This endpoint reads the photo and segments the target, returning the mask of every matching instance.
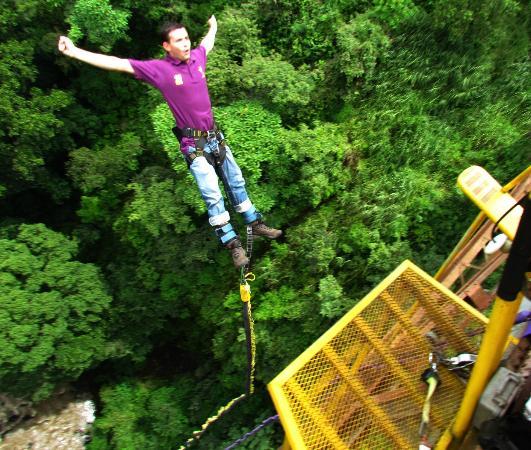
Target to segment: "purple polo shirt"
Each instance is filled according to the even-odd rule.
[[[129,61],[134,70],[135,77],[152,85],[161,92],[168,104],[174,116],[178,128],[190,127],[202,130],[209,130],[213,128],[214,122],[205,74],[207,58],[206,51],[202,45],[192,50],[188,62],[183,62],[168,55],[162,59],[147,60],[143,61],[131,59]],[[193,141],[185,138],[181,144],[182,150],[189,145],[193,145]]]

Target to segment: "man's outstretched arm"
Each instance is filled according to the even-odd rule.
[[[58,47],[59,51],[65,55],[100,68],[107,70],[124,72],[132,74],[135,72],[128,60],[112,56],[90,52],[76,47],[70,39],[64,36],[59,37]]]
[[[214,46],[214,43],[217,30],[217,21],[214,15],[212,15],[207,22],[209,26],[209,31],[203,39],[200,45],[206,49],[207,55]]]

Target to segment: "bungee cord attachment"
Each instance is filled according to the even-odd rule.
[[[245,393],[231,400],[224,406],[220,408],[214,416],[209,417],[201,427],[201,429],[193,432],[191,437],[186,441],[184,445],[180,446],[178,450],[184,450],[195,442],[199,440],[208,427],[214,423],[231,410],[234,406],[254,392],[255,355],[256,351],[256,343],[254,331],[254,322],[252,317],[251,304],[251,286],[248,284],[256,279],[255,275],[249,271],[252,252],[253,237],[252,230],[252,225],[247,225],[247,251],[249,262],[247,265],[241,268],[240,281],[240,295],[242,302],[242,314],[246,340],[247,366],[246,389]]]

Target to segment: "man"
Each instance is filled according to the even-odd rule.
[[[197,183],[208,210],[209,222],[213,227],[222,245],[230,250],[234,264],[238,268],[247,265],[248,259],[238,236],[230,223],[230,217],[225,208],[223,197],[219,187],[218,176],[222,178],[226,190],[235,210],[241,214],[246,224],[251,224],[254,235],[275,239],[281,236],[282,231],[271,228],[263,223],[262,217],[250,200],[245,189],[245,181],[229,147],[225,144],[223,136],[215,125],[212,112],[205,73],[208,53],[213,49],[218,23],[213,15],[208,21],[209,31],[196,49],[191,49],[189,36],[183,25],[176,23],[167,23],[161,30],[162,45],[167,55],[162,59],[142,61],[92,53],[76,47],[68,37],[60,36],[58,44],[59,50],[65,55],[103,69],[129,73],[159,89],[167,102],[173,114],[177,125],[173,130],[180,142],[182,152]]]

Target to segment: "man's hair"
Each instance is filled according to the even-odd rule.
[[[161,42],[169,42],[169,35],[172,31],[176,29],[185,28],[183,24],[177,22],[173,22],[167,21],[169,22],[165,22],[160,28],[159,31],[159,35],[161,39]]]

